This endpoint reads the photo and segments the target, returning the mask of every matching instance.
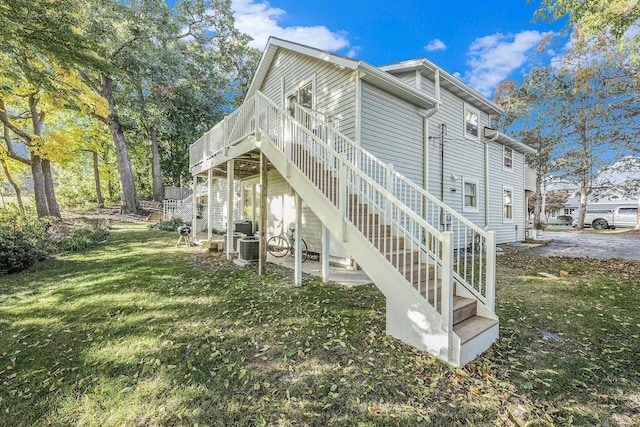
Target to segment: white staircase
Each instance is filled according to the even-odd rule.
[[[191,147],[190,160],[193,175],[258,147],[358,263],[386,297],[387,333],[418,348],[429,351],[448,363],[458,366],[466,364],[488,348],[498,337],[498,319],[494,312],[495,276],[495,238],[493,232],[486,232],[469,221],[324,122],[322,116],[298,106],[294,118],[259,93],[206,134]]]

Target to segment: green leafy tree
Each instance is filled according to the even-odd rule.
[[[636,28],[640,16],[640,3],[636,0],[579,1],[573,0],[542,0],[536,13],[538,19],[556,20],[568,15],[569,23],[575,31],[576,37],[584,41],[607,32],[612,35],[617,45],[620,49],[629,53],[633,61],[637,64],[640,60],[640,33],[628,30]]]
[[[560,123],[557,119],[562,106],[562,100],[556,96],[561,80],[553,67],[534,67],[525,78],[522,84],[518,84],[514,81],[503,82],[495,91],[495,101],[505,109],[505,113],[498,122],[503,129],[515,135],[519,140],[535,149],[537,154],[528,156],[527,162],[536,172],[536,189],[533,199],[534,224],[543,224],[542,200],[542,185],[552,174],[556,174],[559,170],[559,165],[554,159],[561,143],[560,132]]]

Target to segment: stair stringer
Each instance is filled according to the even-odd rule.
[[[447,329],[440,313],[424,299],[397,269],[389,261],[352,223],[342,216],[338,210],[299,169],[289,163],[284,153],[263,134],[261,143],[256,144],[295,191],[300,195],[307,205],[327,228],[334,237],[338,239],[386,298],[386,333],[410,345],[435,355],[445,362],[455,366],[460,366],[460,339],[453,331]]]

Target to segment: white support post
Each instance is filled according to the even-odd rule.
[[[225,247],[226,251],[226,256],[229,261],[234,256],[233,240],[234,206],[234,159],[227,161],[227,210],[227,239]]]
[[[283,115],[282,119],[283,123],[284,135],[284,149],[286,161],[285,166],[285,176],[286,178],[290,177],[291,164],[292,160],[292,127],[289,120],[287,120],[287,117]]]
[[[302,200],[300,196],[296,193],[295,200],[295,207],[296,211],[295,215],[295,233],[294,237],[295,243],[294,242],[295,248],[294,258],[295,268],[295,281],[294,279],[295,286],[302,286],[302,251],[301,236],[302,214]]]
[[[255,234],[256,228],[257,230],[256,223],[257,211],[256,202],[257,184],[253,182],[251,192],[251,215],[252,229]]]
[[[223,125],[222,123],[223,129],[223,137],[224,151],[224,155],[227,156],[228,154],[228,136],[227,132],[229,131],[228,122],[228,117],[230,116],[225,116],[223,120]]]
[[[207,216],[207,239],[210,241],[212,238],[212,234],[213,222],[212,218],[213,204],[213,169],[208,169],[208,181]]]
[[[330,248],[330,235],[328,227],[323,224],[322,231],[322,239],[321,243],[322,247],[321,262],[322,282],[328,282],[330,278],[329,260]]]
[[[346,241],[346,218],[345,218],[347,210],[346,202],[347,198],[345,169],[344,160],[344,156],[341,155],[339,161],[338,186],[338,207],[341,218],[341,239],[343,242]]]
[[[441,294],[441,314],[443,322],[443,329],[448,333],[448,349],[447,360],[451,361],[452,354],[453,322],[453,260],[454,254],[452,240],[453,242],[453,233],[449,231],[442,232],[442,264],[441,279],[442,283]]]
[[[489,231],[486,241],[486,279],[485,290],[486,306],[492,313],[495,312],[495,289],[496,267],[496,242],[495,231]]]
[[[245,213],[245,204],[244,206],[245,200],[245,188],[241,181],[239,181],[240,191],[240,201],[239,205],[241,210],[239,214],[239,220],[245,220],[244,211]]]
[[[198,178],[197,175],[193,175],[192,202],[192,231],[194,240],[197,235],[197,182]]]

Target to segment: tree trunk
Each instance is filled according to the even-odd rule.
[[[157,130],[155,127],[151,127],[148,132],[148,136],[150,141],[152,158],[152,171],[153,193],[153,200],[156,202],[162,202],[164,199],[164,187],[162,177],[160,158],[158,138],[157,137]]]
[[[44,174],[42,168],[42,161],[40,157],[32,153],[31,160],[31,166],[33,182],[35,203],[38,216],[41,217],[49,216],[49,212],[46,197]]]
[[[539,171],[538,176],[536,180],[536,191],[534,195],[534,229],[538,229],[541,224],[541,203],[542,199],[541,192],[541,179]]]
[[[45,195],[50,216],[61,217],[60,211],[55,194],[55,190],[52,173],[51,164],[48,159],[42,159],[41,165],[43,173],[44,179]]]
[[[111,134],[116,153],[117,165],[120,181],[120,190],[123,213],[136,213],[140,210],[140,206],[135,185],[135,181],[131,163],[122,126],[118,116],[115,98],[113,91],[113,82],[110,76],[102,75],[102,96],[107,100],[110,113],[106,120],[108,126]]]
[[[0,160],[1,165],[2,164],[4,172],[9,182],[13,188],[15,193],[18,206],[21,211],[25,210],[24,209],[22,198],[22,193],[20,188],[17,184],[13,179],[11,174],[6,164],[6,160]]]
[[[588,167],[588,160],[584,159],[580,175],[580,202],[579,215],[578,220],[577,229],[583,229],[586,212],[587,201],[589,193],[589,181],[588,176],[589,172]]]
[[[104,201],[103,196],[101,190],[100,177],[99,173],[98,154],[96,151],[92,151],[93,161],[93,171],[95,187],[96,193],[97,207],[102,209],[104,206]]]

